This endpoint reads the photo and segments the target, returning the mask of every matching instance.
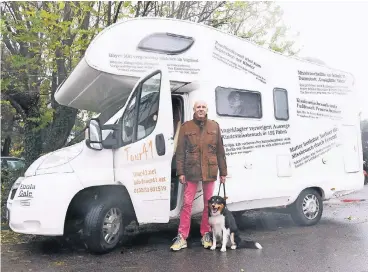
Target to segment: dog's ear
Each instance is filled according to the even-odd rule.
[[[220,206],[220,214],[223,214],[225,210],[225,206],[227,206],[223,203],[221,203]]]

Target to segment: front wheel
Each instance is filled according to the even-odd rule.
[[[304,226],[309,226],[317,224],[320,220],[322,216],[323,210],[323,205],[322,198],[318,191],[314,189],[307,189],[302,191],[294,203],[290,206],[290,213],[293,220],[297,225]]]
[[[103,199],[91,205],[89,210],[85,217],[83,233],[85,243],[89,251],[96,253],[104,253],[108,252],[116,247],[120,241],[123,235],[125,226],[123,220],[123,206],[121,202],[112,198],[113,199]]]

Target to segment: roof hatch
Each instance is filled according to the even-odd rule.
[[[172,55],[180,54],[186,51],[193,45],[194,41],[192,37],[169,33],[154,33],[147,36],[140,41],[138,47],[139,50],[151,52],[167,54]]]

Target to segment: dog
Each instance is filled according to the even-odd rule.
[[[262,249],[262,246],[258,242],[252,241],[242,241],[239,235],[239,231],[234,217],[232,213],[227,209],[226,202],[224,198],[220,196],[212,196],[208,202],[208,209],[209,223],[211,227],[212,231],[212,243],[211,250],[215,250],[217,246],[217,239],[222,240],[221,247],[221,252],[225,252],[227,247],[229,247],[234,250],[234,249],[242,247],[245,248]]]

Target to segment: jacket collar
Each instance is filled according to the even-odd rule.
[[[204,127],[206,125],[208,117],[206,113],[206,116],[202,119],[204,120],[200,120],[195,117],[195,114],[193,114],[193,119],[194,123],[201,127]]]

